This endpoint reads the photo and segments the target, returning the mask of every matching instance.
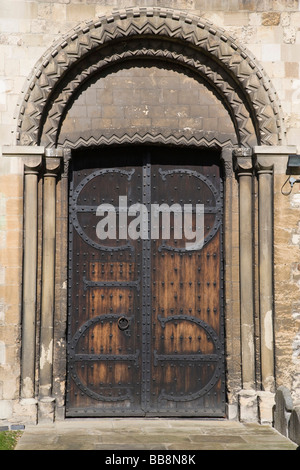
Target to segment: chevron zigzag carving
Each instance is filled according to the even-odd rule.
[[[106,17],[83,23],[64,36],[47,51],[36,65],[32,74],[28,79],[26,87],[23,91],[23,98],[19,105],[19,115],[17,129],[17,143],[23,145],[39,145],[44,131],[47,136],[46,146],[55,146],[56,132],[59,118],[68,93],[61,90],[61,94],[65,93],[65,98],[53,96],[54,90],[61,89],[61,79],[66,73],[70,77],[69,90],[75,90],[78,84],[78,77],[74,77],[71,72],[80,61],[87,60],[88,68],[93,66],[88,62],[94,57],[93,53],[122,38],[126,43],[127,51],[131,52],[131,41],[137,38],[144,43],[145,55],[152,56],[151,38],[163,39],[166,45],[171,44],[170,39],[183,48],[194,46],[201,56],[205,52],[207,63],[199,65],[185,62],[196,74],[202,72],[203,65],[213,68],[217,64],[227,74],[234,77],[240,96],[245,96],[245,100],[251,108],[251,117],[257,124],[259,145],[276,145],[284,143],[285,137],[284,123],[278,97],[267,75],[249,51],[238,45],[225,31],[198,17],[170,9],[156,8],[135,8],[122,10]],[[210,78],[216,80],[215,85],[220,88],[228,101],[232,95],[232,91],[228,92],[228,84],[210,73]],[[237,99],[237,93],[230,103],[234,117],[237,109],[241,109],[241,98]],[[236,116],[236,120],[242,128],[247,128],[247,119],[241,120],[243,113]],[[174,62],[180,62],[180,55],[171,57]],[[267,116],[263,113],[267,106],[269,111]],[[244,131],[239,134],[245,139],[246,133]],[[46,126],[43,132],[43,124],[46,120]],[[51,117],[46,114],[51,110]],[[248,144],[245,140],[240,144]]]

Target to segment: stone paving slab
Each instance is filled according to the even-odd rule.
[[[223,420],[214,420],[210,421],[195,419],[141,419],[137,418],[129,419],[102,418],[104,419],[71,420],[35,426],[27,426],[15,450],[147,450],[295,450],[298,446],[270,427],[256,424],[245,424]]]

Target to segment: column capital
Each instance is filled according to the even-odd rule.
[[[255,159],[255,168],[257,175],[265,174],[269,174],[272,175],[274,170],[274,162],[270,161],[267,159],[263,157],[257,156]]]
[[[45,151],[44,147],[40,146],[1,146],[1,153],[3,157],[8,158],[18,157],[21,158],[24,164],[24,169],[25,175],[32,174],[38,175],[40,173],[42,166],[42,161]]]
[[[25,175],[32,174],[39,175],[41,171],[42,167],[42,157],[40,156],[29,156],[27,157],[23,157],[24,169],[24,171]]]
[[[47,176],[51,176],[55,177],[59,175],[62,169],[62,160],[61,158],[51,157],[44,157],[44,177]]]
[[[253,173],[253,159],[252,155],[253,153],[251,148],[241,148],[237,149],[234,149],[233,154],[233,166],[234,170],[238,176],[251,176]]]
[[[61,149],[57,149],[53,148],[55,149],[46,149],[45,151],[44,162],[44,176],[51,176],[55,177],[57,176],[62,172],[63,168],[62,161],[63,163],[63,150]]]
[[[297,146],[253,146],[253,156],[255,168],[257,175],[264,174],[271,174],[276,173],[281,174],[285,174],[288,157],[290,155],[297,154]]]

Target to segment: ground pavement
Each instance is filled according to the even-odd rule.
[[[58,421],[52,424],[40,424],[36,426],[27,426],[15,450],[105,450],[109,451],[136,450],[183,450],[187,451],[194,450],[295,450],[298,446],[270,427],[256,424],[246,424],[225,420],[173,419],[142,419],[138,418],[126,419],[105,418],[101,419],[73,420]]]

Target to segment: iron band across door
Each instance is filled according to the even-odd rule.
[[[135,171],[134,169],[127,171],[120,169],[112,168],[110,169],[98,169],[91,174],[85,176],[83,180],[78,185],[74,191],[72,196],[70,199],[70,216],[73,226],[81,237],[94,248],[100,249],[106,251],[132,250],[132,245],[129,243],[124,243],[119,246],[111,247],[107,247],[94,240],[89,237],[84,229],[78,221],[78,214],[89,213],[95,213],[100,202],[99,200],[97,205],[89,205],[78,203],[81,194],[89,183],[97,178],[102,176],[104,177],[110,174],[117,174],[121,177],[125,177],[128,181],[130,181]]]
[[[121,400],[131,400],[131,388],[126,389],[126,393],[119,393],[115,396],[102,394],[92,389],[92,384],[83,383],[83,381],[78,372],[78,365],[81,366],[88,363],[91,364],[98,362],[109,363],[117,361],[123,361],[126,363],[131,363],[136,366],[138,364],[138,360],[140,353],[138,350],[133,354],[99,354],[95,354],[93,350],[91,350],[87,353],[82,352],[80,353],[76,352],[77,346],[81,339],[85,338],[88,334],[92,335],[93,330],[98,324],[111,323],[117,323],[119,327],[120,320],[126,318],[129,327],[131,319],[124,316],[121,317],[117,314],[112,314],[108,315],[101,315],[93,318],[80,327],[69,346],[69,368],[72,379],[82,393],[97,401],[110,402],[117,402]]]
[[[223,190],[218,155],[208,152],[159,147],[121,147],[113,149],[74,154],[70,185],[69,264],[69,291],[67,416],[190,416],[221,417],[225,415],[225,386],[222,253]],[[129,205],[139,204],[148,215],[145,236],[97,240],[97,207],[102,204],[109,205],[117,222],[123,220],[124,208],[117,208],[120,196],[126,197]],[[175,205],[188,208],[190,220],[194,221],[196,204],[203,205],[204,229],[203,243],[187,250],[186,232],[181,239],[175,237]],[[153,204],[164,204],[171,208],[168,220],[171,236],[166,238],[161,225],[158,237],[151,237],[151,209]],[[128,212],[128,235],[131,222],[142,231],[141,219],[135,218]]]
[[[158,361],[168,361],[181,363],[181,367],[189,367],[193,363],[210,363],[215,365],[210,378],[206,385],[192,394],[191,391],[188,396],[183,396],[182,391],[180,396],[175,396],[173,391],[171,395],[166,395],[163,389],[158,400],[187,401],[198,398],[204,395],[215,386],[220,378],[222,371],[223,358],[222,351],[222,345],[214,329],[200,319],[184,315],[177,315],[166,318],[157,317],[164,329],[166,322],[172,322],[176,323],[183,321],[192,322],[205,331],[205,332],[214,344],[215,354],[204,354],[200,351],[196,354],[179,354],[178,351],[173,351],[174,354],[160,355],[154,350],[154,365],[157,365]]]
[[[90,287],[118,287],[122,288],[127,287],[135,287],[138,291],[140,288],[140,279],[129,281],[100,281],[94,281],[88,280],[84,277],[83,276],[83,281],[85,290]]]

